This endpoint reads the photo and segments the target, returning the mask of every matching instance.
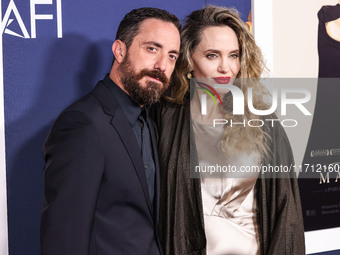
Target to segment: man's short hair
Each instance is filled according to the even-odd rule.
[[[116,40],[120,40],[124,42],[128,49],[130,46],[134,38],[138,33],[141,24],[144,20],[152,18],[158,19],[164,21],[173,23],[176,28],[180,31],[181,26],[178,18],[174,15],[164,10],[156,8],[145,7],[143,8],[135,9],[125,15],[118,28],[116,36]]]

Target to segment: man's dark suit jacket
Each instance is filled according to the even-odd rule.
[[[130,124],[121,107],[111,93],[100,81],[92,92],[69,107],[60,115],[54,125],[44,146],[44,154],[46,165],[44,176],[45,186],[45,196],[41,219],[41,250],[43,255],[84,255],[89,254],[104,255],[143,254],[148,255],[159,254],[161,250],[156,232],[158,222],[159,185],[159,170],[154,133],[152,123],[148,123],[150,130],[155,158],[156,175],[155,188],[155,204],[151,205],[143,162],[136,138]]]

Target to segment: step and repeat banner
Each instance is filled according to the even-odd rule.
[[[148,0],[104,0],[100,1],[84,0],[80,2],[63,0],[0,0],[1,33],[0,46],[0,255],[40,255],[39,240],[39,226],[43,195],[43,177],[44,163],[42,153],[42,146],[54,121],[61,111],[74,101],[89,92],[104,75],[110,71],[113,57],[111,49],[119,23],[126,13],[135,8],[150,6],[165,9],[177,15],[181,21],[192,11],[210,4],[236,8],[245,22],[250,18],[251,0],[176,0],[170,1]],[[334,228],[340,226],[338,218],[340,203],[332,198],[340,192],[337,176],[323,177],[321,186],[317,183],[309,181],[301,182],[303,198],[304,213],[307,230],[317,230],[326,227]],[[333,144],[336,140],[329,138],[322,139],[325,130],[314,118],[312,132],[303,164],[313,164],[312,159],[329,156],[331,152],[336,156],[340,155],[339,143]],[[331,199],[330,208],[324,208],[328,215],[321,216],[315,206],[309,207],[306,202],[311,194],[316,194],[319,200],[325,196],[320,193],[326,193],[327,198]],[[324,109],[331,111],[334,119],[338,112],[328,103],[335,104],[334,100],[327,103],[317,103],[316,114],[322,118],[327,118]],[[332,94],[340,84],[333,84],[331,89],[326,92]],[[317,96],[323,100],[324,94],[320,89]],[[325,217],[332,220],[327,223],[322,223]],[[333,143],[331,147],[323,146],[327,142]],[[316,202],[318,206],[322,208],[321,202]],[[318,187],[327,187],[319,191]]]
[[[176,0],[170,1],[148,0],[127,0],[123,1],[109,0],[96,1],[90,0],[77,1],[61,0],[1,0],[1,45],[0,51],[2,55],[1,92],[1,127],[0,132],[6,136],[0,136],[1,147],[0,184],[0,255],[35,255],[40,254],[39,245],[39,222],[43,196],[43,175],[44,163],[42,155],[42,147],[54,120],[65,107],[91,90],[100,79],[110,70],[113,56],[111,49],[119,23],[126,13],[135,8],[144,7],[155,7],[165,9],[177,15],[181,20],[192,11],[201,8],[207,4],[212,4],[230,7],[234,5],[243,15],[246,22],[250,9],[250,1],[232,1]]]

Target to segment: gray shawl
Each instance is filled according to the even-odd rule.
[[[180,105],[162,101],[152,107],[151,114],[157,125],[158,135],[158,147],[160,160],[161,176],[159,235],[166,255],[180,255],[184,254],[201,255],[206,254],[206,242],[204,228],[202,202],[201,196],[200,179],[194,178],[189,178],[190,158],[190,144],[194,147],[194,141],[190,141],[190,101],[188,95],[184,104]],[[284,178],[265,178],[261,174],[255,186],[257,205],[259,218],[258,218],[261,254],[271,254],[275,255],[288,254],[300,255],[305,253],[303,221],[298,185],[294,173]],[[292,152],[286,133],[279,124],[274,128],[268,128],[267,132],[271,138],[268,144],[273,156],[263,160],[263,164],[278,165],[289,165],[294,163]],[[191,161],[198,155],[192,155]]]

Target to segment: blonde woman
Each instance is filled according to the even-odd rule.
[[[214,6],[208,6],[203,9],[192,12],[188,17],[181,34],[182,44],[181,54],[168,96],[153,108],[153,114],[158,126],[159,148],[161,171],[160,237],[166,254],[206,254],[210,255],[227,254],[304,254],[304,240],[302,214],[297,182],[293,174],[282,173],[270,175],[255,173],[241,176],[224,174],[214,175],[210,178],[201,173],[198,178],[192,178],[193,167],[197,165],[200,169],[210,164],[229,165],[238,170],[243,166],[254,166],[267,165],[276,166],[293,164],[293,157],[287,136],[280,125],[266,125],[255,127],[240,125],[226,125],[212,126],[213,119],[231,120],[235,123],[262,118],[247,110],[247,89],[251,86],[253,93],[253,104],[256,109],[269,109],[261,95],[266,91],[258,80],[265,68],[260,50],[245,25],[240,19],[236,11]],[[233,115],[232,98],[227,88],[214,88],[214,84],[234,84],[245,94],[245,115]],[[220,105],[216,106],[211,97],[205,100],[206,114],[202,114],[202,95],[208,92],[216,95],[216,101],[220,100]]]

